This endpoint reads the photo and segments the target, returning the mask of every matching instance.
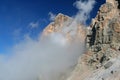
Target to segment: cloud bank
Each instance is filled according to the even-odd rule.
[[[10,55],[1,55],[0,58],[0,80],[62,80],[60,79],[66,77],[66,74],[70,72],[72,70],[73,66],[75,66],[80,55],[84,53],[85,48],[85,44],[80,42],[79,43],[75,43],[69,44],[68,43],[63,35],[59,33],[56,33],[52,34],[48,37],[42,40],[38,37],[37,41],[33,39],[28,36],[22,41],[19,43],[13,46],[9,52]],[[79,12],[75,16],[73,21],[69,27],[70,28],[77,26],[77,23],[75,22],[84,22],[89,18],[89,14],[92,9],[95,2],[94,0],[89,0],[84,2],[80,1],[77,1],[73,4],[79,9]],[[35,28],[39,26],[38,25],[37,23],[32,23],[30,24],[31,28]],[[55,19],[55,15],[51,13],[49,13],[51,21]]]
[[[22,42],[14,46],[11,56],[7,57],[6,56],[2,58],[0,61],[1,66],[0,67],[0,80],[36,80],[40,78],[40,79],[47,80],[57,80],[57,79],[68,71],[69,71],[69,68],[74,66],[77,62],[78,57],[83,53],[83,49],[84,49],[82,44],[78,45],[70,45],[72,46],[66,45],[60,45],[64,42],[63,41],[58,43],[58,42],[56,43],[57,36],[60,36],[58,35],[52,35],[52,39],[48,38],[43,41],[39,40],[33,40],[30,38],[28,38]],[[5,58],[6,57],[6,60]]]
[[[31,22],[29,25],[29,27],[32,29],[40,27],[39,26],[39,22]]]

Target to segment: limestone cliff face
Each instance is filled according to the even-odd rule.
[[[95,19],[93,19],[91,24],[89,28],[88,26],[87,32],[86,41],[87,52],[84,54],[83,55],[78,62],[78,64],[75,69],[72,73],[70,77],[66,80],[119,80],[120,78],[120,0],[106,0],[106,3],[101,6]]]
[[[90,26],[91,29],[89,29],[90,34],[87,35],[87,42],[88,52],[92,53],[94,57],[93,61],[91,58],[88,62],[92,64],[89,65],[95,65],[93,66],[97,68],[101,66],[102,66],[103,63],[110,60],[112,58],[116,55],[113,51],[118,51],[120,47],[120,10],[119,12],[117,1],[113,0],[107,0],[107,2],[101,6],[100,10],[99,10],[97,15],[96,18],[95,18]]]
[[[59,13],[56,17],[54,21],[49,24],[44,30],[42,36],[45,37],[49,36],[50,35],[55,33],[56,35],[58,33],[59,35],[59,33],[65,37],[68,42],[78,41],[76,40],[81,39],[82,36],[82,41],[84,41],[86,33],[84,29],[83,28],[82,26],[81,28],[82,25],[75,22],[74,19],[66,15]]]

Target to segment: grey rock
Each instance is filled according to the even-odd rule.
[[[110,61],[104,65],[104,68],[107,69],[113,65],[113,62]]]

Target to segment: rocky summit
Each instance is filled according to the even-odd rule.
[[[80,26],[84,26],[78,23],[72,18],[68,16],[61,13],[59,13],[55,18],[53,22],[52,22],[45,28],[43,32],[42,37],[44,37],[51,36],[49,35],[56,33],[54,34],[59,34],[59,33],[65,37],[68,43],[69,42],[75,42],[81,39],[82,36],[82,40],[80,41],[84,41],[85,39],[85,37],[86,33],[85,28],[84,28]]]

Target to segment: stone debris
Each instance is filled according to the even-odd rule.
[[[111,61],[107,63],[104,65],[104,68],[106,69],[112,66],[113,64]],[[113,73],[113,72],[114,71],[110,72]]]

